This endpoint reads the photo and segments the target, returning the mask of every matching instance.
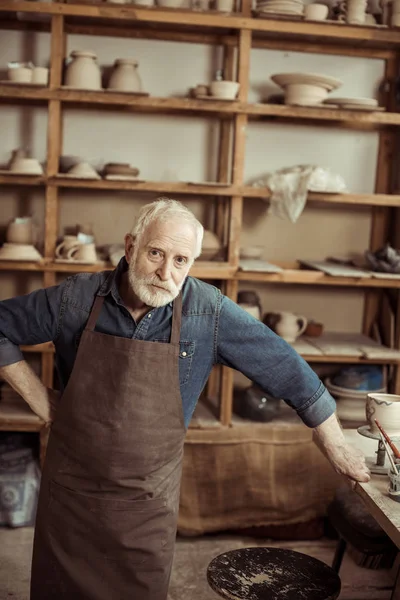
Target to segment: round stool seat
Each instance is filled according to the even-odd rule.
[[[207,573],[208,582],[212,589],[222,597],[231,600],[335,600],[339,595],[341,587],[340,579],[333,569],[321,561],[299,552],[280,548],[258,547],[251,547],[226,552],[214,558],[208,566]]]

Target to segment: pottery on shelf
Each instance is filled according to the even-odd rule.
[[[329,11],[329,7],[327,5],[318,3],[312,3],[304,6],[304,18],[307,20],[321,21],[325,20],[328,16]]]
[[[128,176],[137,177],[140,172],[136,167],[132,167],[129,163],[107,163],[103,169],[103,173],[106,177],[107,175],[124,176]]]
[[[73,261],[75,260],[80,261],[84,261],[90,263],[96,263],[97,259],[96,247],[94,243],[82,243],[84,244],[78,242],[69,249],[67,253],[67,259]]]
[[[238,305],[249,314],[254,317],[258,320],[261,320],[261,303],[260,298],[257,293],[251,290],[243,290],[238,293],[237,302]]]
[[[229,99],[233,99],[237,96],[239,89],[239,83],[234,81],[220,80],[215,80],[211,82],[209,87],[210,95],[219,98]]]
[[[178,8],[182,6],[183,4],[183,0],[156,0],[157,5],[162,7],[173,8]]]
[[[96,61],[97,56],[93,51],[73,50],[70,55],[72,60],[67,67],[65,77],[65,85],[68,86],[82,89],[93,90],[98,90],[102,89],[101,80],[101,71]]]
[[[40,261],[43,257],[32,244],[27,244],[5,243],[0,249],[0,260],[27,261]]]
[[[30,63],[26,63],[12,62],[8,64],[7,75],[8,80],[17,83],[31,83],[32,81],[33,65]]]
[[[67,258],[69,251],[78,244],[80,243],[76,235],[65,235],[62,242],[57,245],[55,252],[56,258]]]
[[[277,334],[288,342],[291,343],[295,342],[296,338],[302,334],[305,330],[308,322],[307,318],[287,311],[278,311],[274,312],[265,313],[263,320],[264,324],[271,328]]]
[[[7,227],[6,234],[6,240],[8,243],[19,244],[25,244],[31,245],[34,241],[34,228],[33,224],[32,217],[17,217],[10,222]]]
[[[110,78],[107,89],[131,92],[142,92],[142,84],[140,76],[138,72],[138,61],[127,58],[120,58],[115,60],[113,71]]]
[[[95,169],[87,162],[79,162],[70,168],[67,175],[72,176],[77,178],[90,179],[101,179],[101,178]]]
[[[40,163],[37,159],[33,158],[26,158],[22,156],[17,156],[12,161],[10,165],[10,172],[23,175],[25,174],[30,175],[43,175],[43,169]]]

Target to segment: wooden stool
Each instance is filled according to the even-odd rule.
[[[339,538],[332,564],[332,567],[338,574],[345,551],[348,544],[358,552],[360,559],[356,563],[367,568],[388,568],[392,566],[397,553],[397,548],[373,517],[368,512],[362,500],[347,486],[338,488],[334,499],[328,507],[327,513],[331,523],[338,533]]]
[[[221,597],[233,600],[334,600],[339,596],[341,586],[340,578],[328,565],[308,555],[287,549],[263,547],[251,547],[226,552],[214,558],[210,563],[207,570],[207,578],[210,586]]]

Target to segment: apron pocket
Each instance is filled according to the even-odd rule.
[[[47,514],[49,533],[54,551],[59,557],[63,556],[77,562],[97,564],[97,568],[115,563],[124,570],[129,570],[130,565],[142,565],[153,559],[154,564],[158,564],[165,547],[170,548],[169,539],[175,534],[175,517],[163,498],[144,500],[118,500],[84,494],[68,489],[50,480],[50,500]]]

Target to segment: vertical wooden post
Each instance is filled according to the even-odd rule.
[[[58,227],[58,188],[49,184],[49,179],[58,173],[59,159],[62,149],[62,120],[61,103],[57,100],[50,100],[48,107],[47,148],[47,177],[45,199],[45,245],[44,252],[47,263],[54,259]],[[66,38],[64,30],[64,17],[60,15],[53,15],[51,23],[51,55],[49,85],[50,89],[56,89],[61,87],[63,63],[65,51]],[[41,356],[41,377],[43,384],[47,387],[54,387],[54,354],[45,351]],[[48,440],[49,430],[46,426],[40,433],[40,461],[43,466]],[[56,273],[45,270],[43,281],[45,288],[56,284]]]
[[[239,186],[243,185],[244,173],[247,115],[240,114],[235,116],[232,170],[232,184]],[[239,262],[240,234],[242,224],[243,196],[234,196],[231,201],[229,227],[228,262],[237,268]],[[252,35],[250,30],[241,30],[239,34],[238,67],[238,80],[240,84],[239,97],[240,102],[247,102],[249,86],[249,76]],[[233,373],[231,369],[223,367],[221,390],[220,418],[223,425],[230,425],[232,412],[233,380]],[[237,294],[237,280],[228,280],[227,285],[227,295],[236,301]],[[247,8],[243,5],[242,9]]]
[[[386,129],[379,133],[379,143],[377,165],[375,188],[375,193],[383,193],[387,194],[391,192],[392,180],[393,157],[395,149],[395,133]],[[369,249],[375,251],[387,241],[390,229],[391,211],[390,207],[373,207]],[[363,316],[363,334],[370,335],[372,326],[378,315],[381,296],[381,292],[378,288],[377,290],[368,290],[365,295],[364,311]],[[395,90],[393,84],[397,76],[397,62],[396,57],[394,54],[393,57],[386,60],[385,67],[385,78],[391,82],[391,89],[387,104],[389,108],[393,105]]]

